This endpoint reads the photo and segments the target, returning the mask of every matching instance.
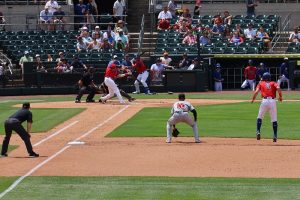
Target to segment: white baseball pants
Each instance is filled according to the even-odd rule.
[[[284,75],[283,74],[280,78],[279,80],[278,78],[278,82],[277,82],[280,87],[280,84],[283,82],[287,82],[288,88],[289,91],[290,89],[290,83],[288,78]]]
[[[271,122],[273,122],[277,121],[277,111],[276,100],[271,98],[266,98],[268,99],[262,99],[262,100],[259,110],[258,116],[257,118],[263,119],[265,113],[268,112],[269,112],[271,120]]]
[[[137,79],[134,83],[136,91],[136,92],[140,93],[139,82],[140,81],[146,89],[147,87],[148,89],[148,86],[146,82],[147,79],[149,75],[149,72],[148,71],[144,71],[143,73],[138,75],[137,78]]]
[[[254,92],[255,90],[256,83],[255,79],[251,80],[247,79],[242,83],[241,88],[246,88],[249,84],[250,86],[250,87]]]
[[[110,93],[105,96],[101,98],[104,102],[105,101],[115,96],[114,95],[115,93],[120,103],[125,103],[125,102],[122,97],[120,93],[119,89],[115,83],[113,79],[106,77],[105,76],[104,82],[108,88],[109,92]]]

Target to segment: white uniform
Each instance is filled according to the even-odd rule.
[[[263,98],[260,106],[258,116],[257,118],[262,119],[264,118],[264,114],[267,112],[269,112],[271,120],[271,122],[276,122],[277,120],[277,113],[276,100],[274,98],[268,97],[267,98]]]
[[[189,125],[193,128],[194,138],[195,138],[195,142],[200,142],[198,130],[197,122],[195,122],[193,118],[189,115],[189,111],[194,110],[194,108],[189,102],[185,101],[179,101],[175,103],[174,104],[171,111],[171,115],[172,115],[169,119],[167,123],[167,141],[165,141],[169,143],[171,142],[172,134],[172,126],[177,124],[178,123],[183,122]]]

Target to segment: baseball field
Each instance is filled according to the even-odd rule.
[[[115,99],[105,104],[95,103],[74,104],[74,96],[46,96],[0,97],[0,137],[1,143],[4,136],[3,122],[26,101],[31,102],[34,123],[31,140],[35,151],[40,154],[40,158],[28,158],[24,144],[16,134],[11,138],[9,156],[0,158],[0,199],[79,199],[196,199],[221,200],[244,199],[270,200],[300,199],[300,136],[299,131],[300,91],[283,92],[284,101],[277,104],[279,129],[277,143],[272,142],[272,129],[269,116],[265,116],[262,127],[262,140],[257,141],[255,137],[256,119],[260,101],[250,104],[252,91],[235,92],[208,93],[196,93],[186,94],[187,100],[194,105],[198,113],[198,124],[201,142],[195,144],[191,128],[184,124],[177,126],[180,131],[179,137],[173,139],[172,144],[166,144],[166,122],[170,115],[171,106],[176,100],[178,94],[136,95],[137,101],[120,106]]]

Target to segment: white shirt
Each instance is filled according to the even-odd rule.
[[[187,70],[193,70],[195,66],[194,64],[191,64],[188,68]]]
[[[244,32],[245,37],[248,38],[252,39],[255,38],[256,34],[256,30],[255,29],[249,30],[250,29],[245,29]]]
[[[50,12],[54,13],[58,8],[58,4],[57,1],[53,1],[53,2],[50,0],[45,4],[45,7],[48,7]]]
[[[3,75],[4,75],[4,69],[2,65],[0,65],[0,76]]]
[[[163,64],[168,65],[172,62],[172,60],[169,56],[167,59],[164,57],[160,57],[160,61],[161,60]]]
[[[150,69],[152,71],[153,75],[152,81],[162,81],[162,71],[163,71],[165,66],[164,64],[160,64],[158,65],[155,63],[154,65],[153,63]]]
[[[111,36],[115,39],[116,38],[116,34],[112,31],[111,32]],[[107,32],[104,32],[103,34],[103,38],[108,38],[108,36]]]
[[[171,114],[178,113],[188,112],[195,109],[189,102],[185,101],[178,101],[174,103],[171,111]]]
[[[163,11],[161,11],[158,16],[158,19],[171,19],[172,18],[172,14],[168,11],[166,13]]]
[[[297,34],[293,33],[290,34],[289,39],[292,40],[290,39],[295,40],[296,43],[298,39],[299,42],[300,38],[300,33],[298,32]]]
[[[115,10],[114,16],[122,16],[123,14],[124,8],[122,4],[122,2],[116,1],[113,6],[113,10],[114,8]]]

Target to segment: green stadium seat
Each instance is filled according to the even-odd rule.
[[[210,47],[206,47],[202,48],[202,49],[201,53],[204,54],[211,54],[212,52],[212,48]]]
[[[298,49],[295,47],[288,47],[286,51],[286,53],[290,54],[294,54],[298,53]]]
[[[90,59],[93,60],[97,60],[98,61],[102,59],[100,58],[102,58],[100,53],[97,53],[95,52],[91,54]]]
[[[223,54],[223,53],[225,49],[221,47],[216,47],[212,49],[212,54]]]
[[[228,47],[224,50],[224,54],[234,54],[235,52],[235,48],[233,47]]]
[[[248,47],[247,50],[247,54],[258,54],[259,53],[258,48],[254,47]]]
[[[237,47],[235,53],[236,54],[245,54],[247,52],[247,48],[245,47]]]

